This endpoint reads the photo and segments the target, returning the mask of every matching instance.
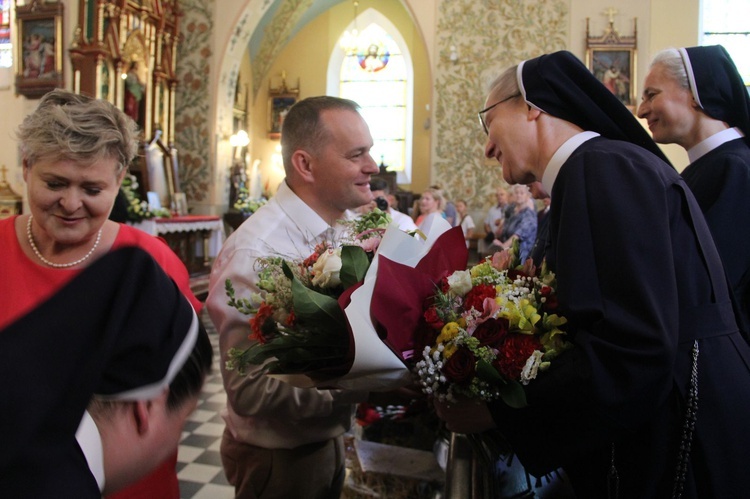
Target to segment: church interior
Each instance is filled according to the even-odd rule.
[[[626,105],[636,108],[651,56],[663,48],[698,45],[701,41],[701,2],[695,0],[301,0],[2,0],[0,72],[0,177],[0,213],[25,213],[28,209],[21,157],[14,133],[26,115],[32,112],[43,94],[58,87],[108,100],[135,119],[142,133],[140,151],[130,170],[133,193],[172,216],[131,221],[145,230],[164,237],[188,267],[196,295],[205,297],[208,273],[224,239],[264,201],[273,195],[284,178],[279,141],[284,115],[297,100],[316,95],[338,95],[365,100],[362,111],[376,138],[373,156],[391,187],[400,211],[409,212],[419,195],[432,185],[441,185],[449,199],[464,199],[474,220],[482,220],[494,200],[496,186],[503,185],[501,168],[484,156],[484,136],[476,114],[483,107],[489,83],[505,68],[540,54],[568,49],[601,78],[607,78],[605,65],[617,60],[622,75],[612,88]],[[219,414],[225,399],[218,374],[208,381],[200,407],[188,421],[178,464],[183,498],[232,497],[218,458],[218,441],[224,428]],[[661,146],[678,171],[689,163],[684,150],[676,145]],[[379,497],[368,494],[375,485],[371,478],[349,497]],[[35,33],[45,33],[46,51],[33,47]]]

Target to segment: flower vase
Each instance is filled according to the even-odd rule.
[[[475,434],[451,434],[450,448],[446,473],[446,499],[466,498],[475,499],[516,498],[534,497],[532,480],[512,451],[506,440],[496,430]]]

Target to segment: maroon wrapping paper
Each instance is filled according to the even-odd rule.
[[[384,342],[403,360],[409,357],[409,353],[414,347],[413,336],[423,315],[425,300],[434,295],[437,286],[441,280],[456,271],[466,269],[468,261],[468,251],[461,227],[455,227],[448,230],[437,239],[430,250],[414,268],[393,261],[379,255],[377,276],[370,309],[374,324]]]

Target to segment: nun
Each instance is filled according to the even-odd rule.
[[[149,254],[139,248],[125,247],[101,257],[38,307],[0,331],[0,399],[4,404],[0,416],[0,497],[27,498],[67,497],[99,498],[133,483],[155,469],[176,446],[186,417],[194,410],[203,383],[211,368],[212,346],[190,303]]]
[[[725,267],[746,336],[750,322],[750,231],[746,230],[750,223],[750,99],[743,80],[729,55],[722,45],[664,49],[654,57],[644,84],[643,100],[638,109],[638,116],[646,120],[656,143],[675,143],[686,149],[690,164],[681,174],[694,194],[710,228]]]
[[[538,477],[562,466],[578,498],[742,497],[745,493],[744,479],[750,456],[750,435],[744,429],[750,419],[750,347],[739,332],[720,258],[700,209],[691,191],[636,119],[572,53],[563,50],[523,62],[501,74],[492,85],[479,119],[488,136],[485,154],[501,163],[505,180],[512,184],[539,181],[551,195],[549,242],[544,258],[556,276],[560,313],[568,319],[567,333],[575,346],[552,361],[550,368],[524,388],[529,405],[515,410],[500,401],[435,404],[450,430],[466,434],[496,429],[503,433],[527,470]]]

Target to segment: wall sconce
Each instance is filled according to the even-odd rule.
[[[234,148],[234,152],[233,157],[238,158],[241,150],[249,145],[250,141],[248,134],[245,130],[240,130],[233,134],[229,138],[230,145]]]

